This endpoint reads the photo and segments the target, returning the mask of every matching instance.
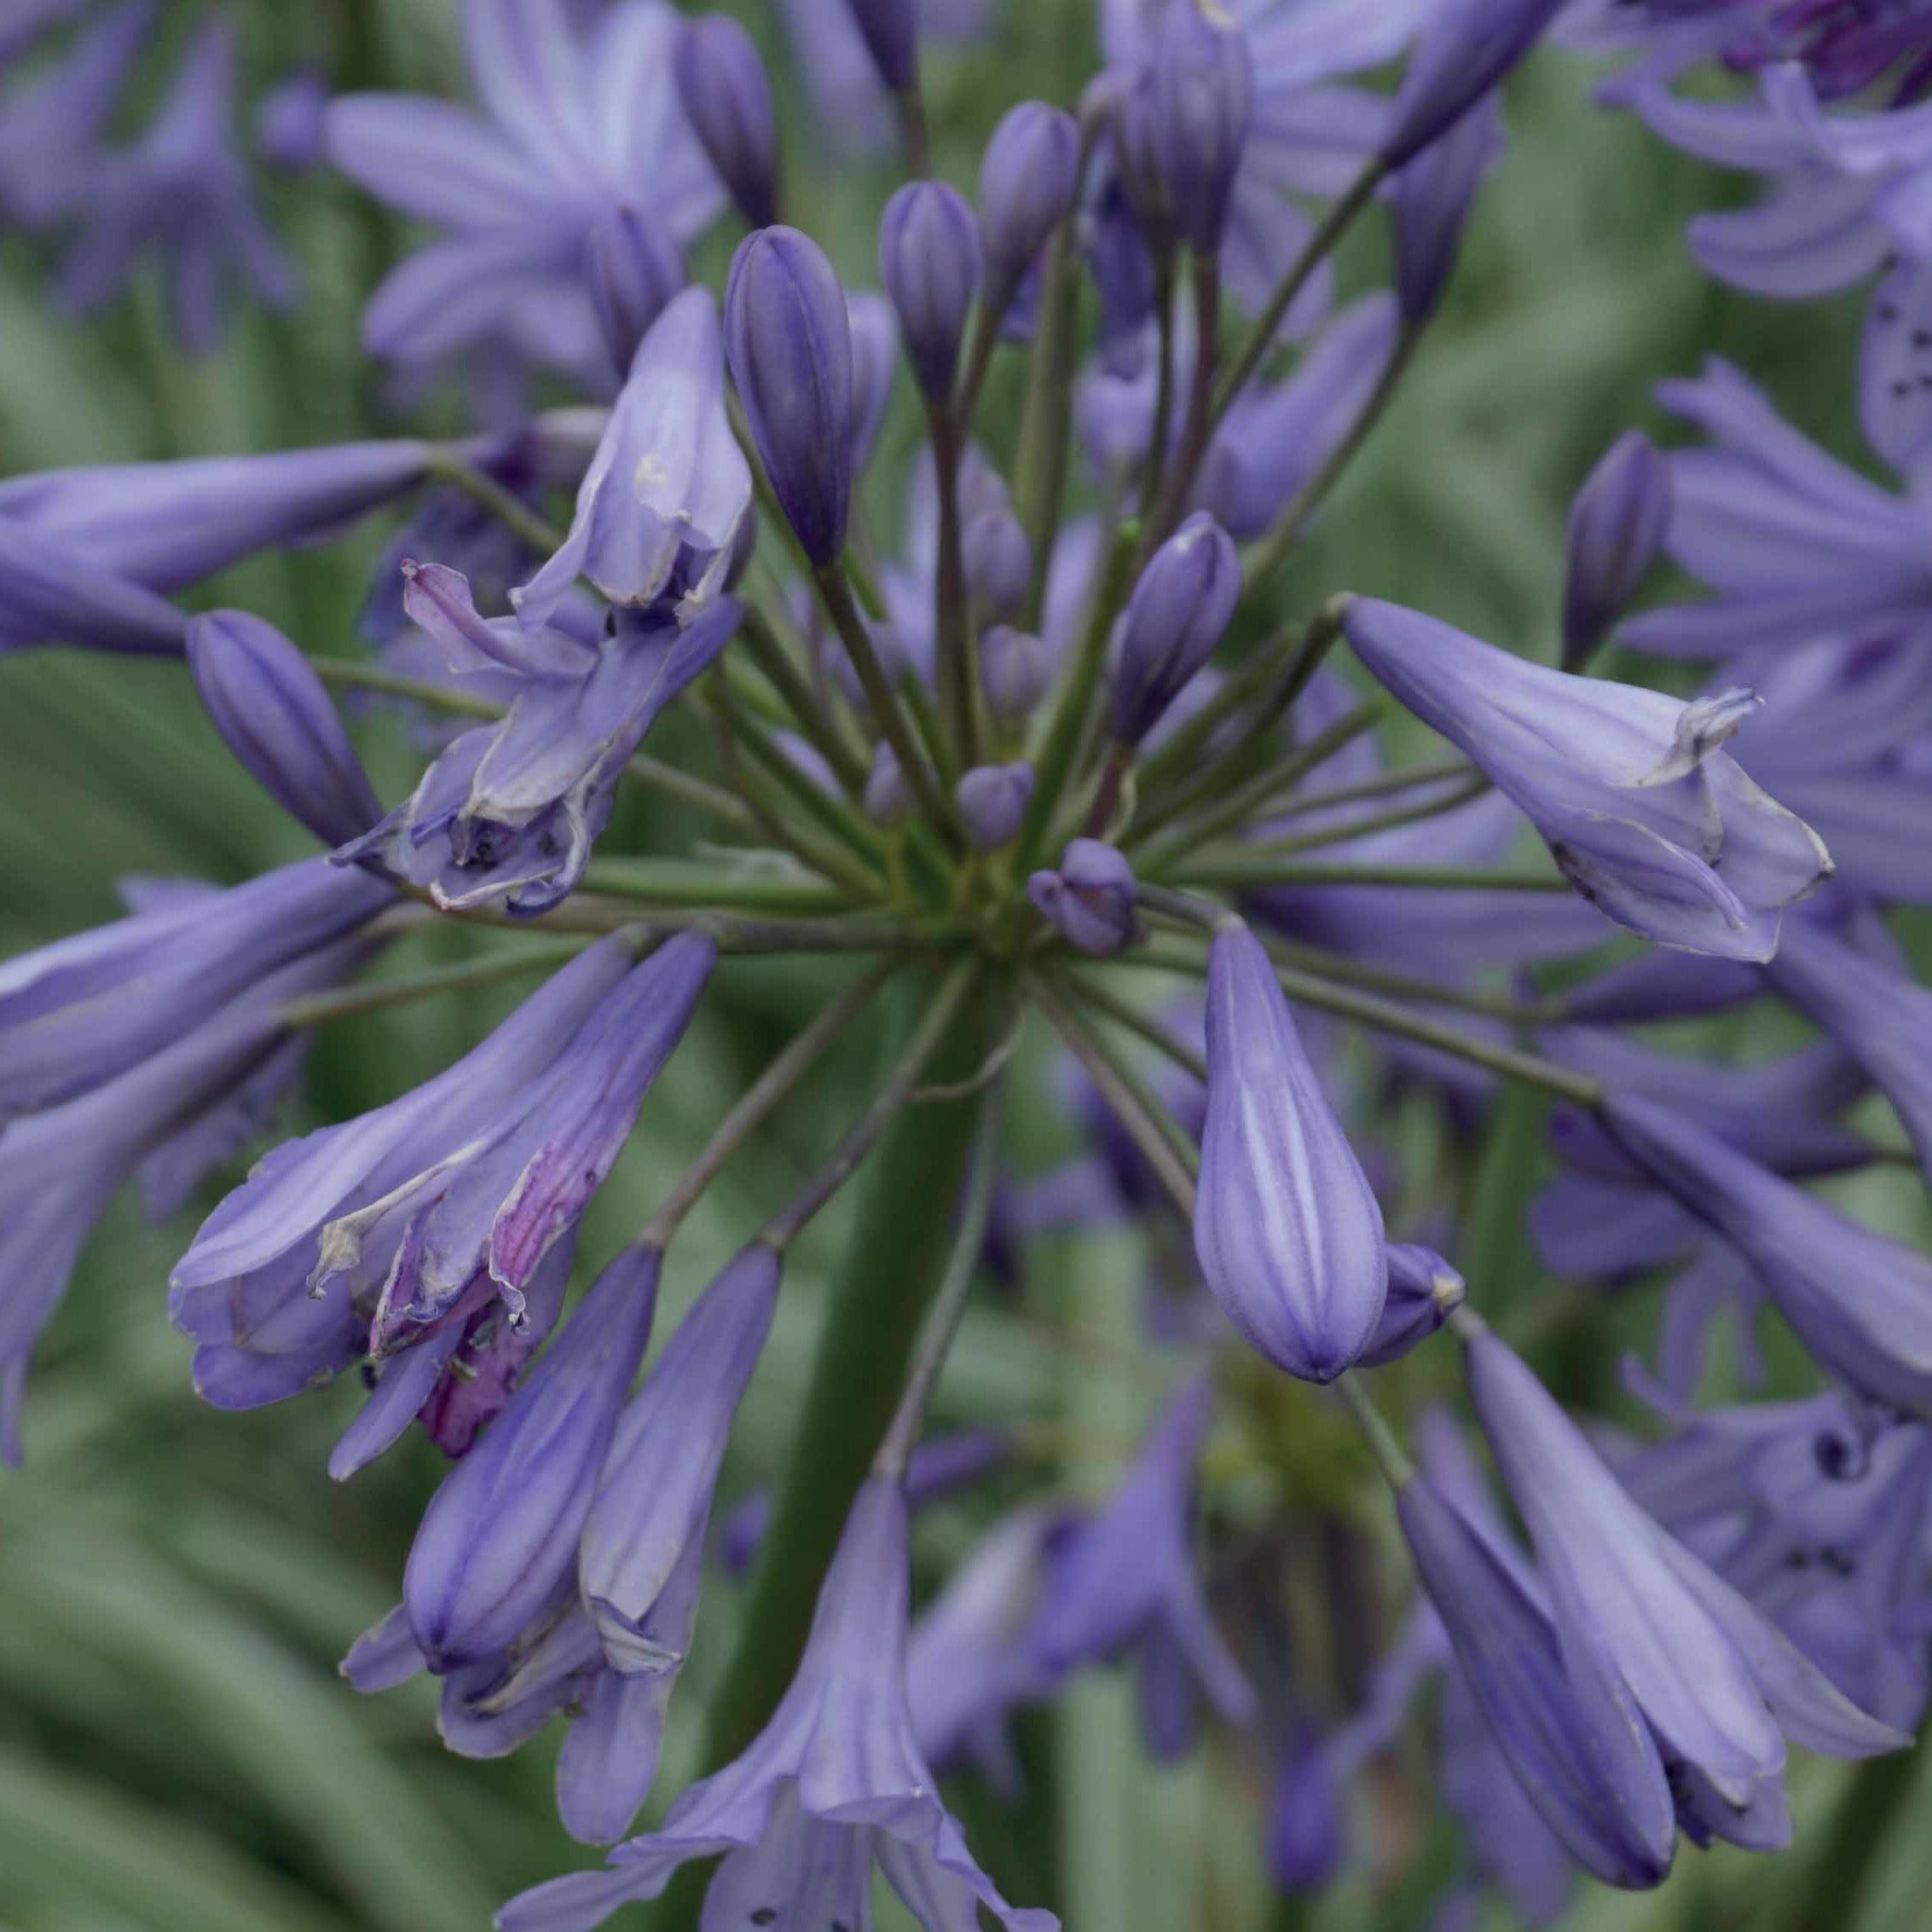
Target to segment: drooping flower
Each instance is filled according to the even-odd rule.
[[[342,95],[330,103],[326,126],[334,165],[390,207],[448,231],[403,261],[379,287],[364,315],[364,342],[373,355],[408,366],[434,362],[454,351],[489,344],[602,383],[605,355],[581,272],[586,238],[618,207],[645,205],[681,244],[694,240],[720,208],[723,192],[679,104],[672,51],[680,23],[674,9],[657,0],[620,0],[581,29],[565,0],[467,0],[462,12],[465,51],[483,115],[434,99],[390,94]]]
[[[288,309],[298,296],[294,269],[257,211],[235,140],[235,47],[231,23],[217,14],[202,24],[155,116],[135,147],[105,157],[85,172],[78,208],[85,227],[61,263],[61,298],[76,313],[89,314],[102,307],[124,287],[141,252],[152,248],[162,256],[170,320],[182,347],[190,356],[207,355],[221,343],[228,285],[240,283],[268,308]]]
[[[1401,168],[1445,135],[1487,95],[1532,48],[1565,0],[1445,0],[1429,20],[1404,76],[1380,152],[1390,169]]]
[[[288,1397],[367,1355],[385,1367],[371,1404],[339,1446],[333,1467],[345,1475],[387,1446],[434,1396],[462,1348],[499,1339],[518,1358],[537,1338],[518,1335],[541,1268],[564,1245],[628,1135],[644,1095],[689,1021],[714,953],[708,939],[684,934],[637,966],[622,934],[602,941],[573,961],[464,1060],[402,1099],[281,1147],[208,1218],[171,1276],[171,1316],[197,1340],[196,1388],[220,1407],[251,1407]],[[451,1420],[464,1447],[483,1415],[466,1403]]]
[[[1563,628],[1563,668],[1576,671],[1609,633],[1662,552],[1673,512],[1670,464],[1640,431],[1631,431],[1620,437],[1589,473],[1572,504],[1568,522]]]
[[[1449,131],[1403,166],[1396,178],[1393,199],[1398,292],[1403,320],[1413,327],[1434,315],[1453,269],[1463,231],[1484,177],[1503,156],[1505,141],[1499,104],[1491,94],[1454,124]]]
[[[744,28],[726,14],[709,13],[687,20],[680,30],[674,53],[680,100],[691,127],[747,223],[754,229],[771,225],[776,217],[777,128],[772,86],[761,60]]]
[[[1505,1482],[1530,1530],[1572,1692],[1595,1736],[1626,1735],[1634,1721],[1648,1726],[1672,1767],[1676,1808],[1686,1828],[1762,1850],[1789,1842],[1790,1825],[1784,1787],[1784,1734],[1833,1756],[1858,1758],[1898,1748],[1906,1740],[1851,1704],[1749,1603],[1638,1507],[1525,1364],[1483,1326],[1465,1316],[1465,1356],[1471,1391]]]
[[[927,1932],[952,1932],[983,1906],[1013,1932],[1055,1932],[1052,1913],[1009,1907],[973,1861],[957,1824],[943,1808],[914,1735],[905,1687],[909,1569],[905,1502],[895,1482],[875,1477],[861,1489],[824,1586],[799,1673],[765,1729],[736,1761],[681,1793],[658,1831],[618,1846],[605,1870],[555,1879],[512,1900],[498,1916],[501,1932],[586,1932],[627,1901],[655,1899],[686,1860],[726,1854],[711,1881],[705,1911],[720,1924],[762,1923],[760,1913],[858,1927],[866,1923],[874,1863]]]
[[[1685,704],[1658,691],[1569,675],[1495,649],[1432,619],[1372,599],[1348,602],[1344,630],[1362,662],[1401,702],[1465,751],[1530,818],[1573,886],[1609,917],[1661,944],[1734,958],[1764,960],[1775,950],[1782,909],[1810,892],[1831,871],[1830,857],[1811,829],[1761,792],[1721,747],[1756,703],[1741,690]]]
[[[1299,1041],[1292,1015],[1263,946],[1243,925],[1218,932],[1211,950],[1207,1028],[1209,1083],[1194,1226],[1195,1251],[1214,1296],[1245,1340],[1279,1367],[1307,1380],[1331,1381],[1368,1349],[1383,1314],[1389,1279],[1380,1208]]]

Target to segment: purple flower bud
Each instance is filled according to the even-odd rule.
[[[1403,320],[1412,325],[1425,321],[1434,314],[1453,268],[1464,228],[1484,176],[1502,156],[1505,142],[1499,102],[1490,95],[1401,171],[1395,182],[1393,202],[1398,288]]]
[[[962,334],[980,277],[980,234],[970,206],[958,192],[943,182],[917,180],[900,188],[888,202],[882,221],[879,256],[882,277],[898,317],[902,342],[919,388],[929,402],[943,402],[952,389]]]
[[[1391,170],[1399,169],[1443,134],[1502,78],[1533,45],[1565,0],[1447,0],[1432,19],[1411,60],[1394,105],[1392,122],[1380,145],[1380,157]]]
[[[441,1671],[502,1651],[545,1606],[570,1569],[618,1420],[649,1338],[662,1257],[660,1249],[626,1249],[604,1270],[579,1309],[477,1443],[447,1477],[430,1502],[409,1554],[402,1591],[413,1634],[431,1668]]]
[[[1466,1298],[1466,1286],[1461,1275],[1432,1249],[1410,1244],[1390,1244],[1387,1247],[1387,1297],[1380,1319],[1356,1365],[1378,1368],[1401,1358],[1422,1340],[1438,1331]]]
[[[1338,1775],[1328,1750],[1318,1743],[1299,1739],[1277,1773],[1268,1831],[1267,1850],[1270,1867],[1278,1885],[1290,1894],[1323,1891],[1334,1879],[1345,1852],[1345,1831]]]
[[[1634,430],[1621,436],[1588,475],[1570,509],[1563,625],[1563,668],[1576,670],[1604,639],[1663,551],[1671,520],[1673,500],[1670,465],[1642,433]]]
[[[587,233],[583,246],[583,274],[614,372],[621,381],[628,371],[639,343],[669,300],[687,281],[685,265],[674,234],[656,213],[638,205],[611,207]]]
[[[1241,162],[1252,109],[1253,56],[1242,24],[1212,0],[1169,0],[1148,57],[1152,77],[1147,126],[1151,157],[1164,187],[1166,208],[1180,238],[1199,255],[1214,255],[1220,246],[1236,171]]]
[[[980,644],[981,684],[987,705],[995,719],[1008,725],[1021,722],[1033,713],[1051,685],[1054,672],[1053,654],[1043,639],[1033,633],[1002,625],[987,631]]]
[[[882,742],[875,747],[871,767],[864,789],[863,801],[866,814],[877,824],[889,827],[903,822],[911,811],[911,799],[898,760],[889,745]]]
[[[325,113],[329,97],[325,79],[318,73],[308,71],[292,75],[261,96],[255,113],[256,145],[263,159],[273,167],[290,174],[304,174],[320,165],[325,155]]]
[[[1077,950],[1101,957],[1121,951],[1132,939],[1137,885],[1130,862],[1116,847],[1084,836],[1068,842],[1059,871],[1038,871],[1028,879],[1028,896],[1035,907]]]
[[[1136,586],[1124,616],[1114,674],[1113,729],[1116,741],[1137,745],[1209,658],[1228,627],[1241,591],[1241,575],[1234,542],[1207,512],[1196,512],[1154,552]]]
[[[968,587],[973,597],[992,616],[1006,620],[1018,615],[1032,582],[1033,548],[1023,525],[1010,509],[1003,506],[980,512],[968,520],[962,536],[963,562]]]
[[[969,838],[980,849],[992,850],[1006,844],[1018,835],[1034,789],[1034,771],[1031,763],[1021,762],[1002,766],[982,766],[969,771],[961,778],[956,790],[956,803]]]
[[[765,67],[749,35],[735,19],[709,13],[686,20],[680,30],[673,56],[679,100],[693,132],[750,228],[768,227],[775,220],[777,136],[772,91]]]
[[[897,95],[911,92],[917,86],[918,25],[914,0],[846,0],[855,23],[886,87]]]
[[[1194,1225],[1195,1252],[1212,1291],[1243,1339],[1279,1367],[1304,1380],[1328,1382],[1357,1359],[1376,1334],[1387,1293],[1389,1274],[1380,1206],[1309,1061],[1265,951],[1244,924],[1218,932],[1210,953],[1207,1023],[1208,1092]]]
[[[726,296],[726,344],[730,367],[772,490],[812,564],[821,566],[835,561],[843,549],[851,492],[854,415],[852,330],[844,293],[826,257],[807,236],[779,225],[760,230],[741,243],[732,260]]]
[[[1003,119],[990,139],[980,168],[979,223],[986,270],[986,298],[988,307],[1002,309],[1056,229],[1072,211],[1078,184],[1080,137],[1073,116],[1043,101],[1022,101]]]
[[[217,611],[194,618],[187,630],[187,655],[198,689],[217,727],[236,757],[277,802],[330,847],[358,837],[382,816],[382,807],[320,680],[296,645],[265,622],[240,611]]]

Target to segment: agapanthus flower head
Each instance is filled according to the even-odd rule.
[[[587,235],[615,210],[648,194],[651,210],[681,246],[701,234],[723,202],[719,182],[680,109],[672,52],[679,16],[658,0],[620,0],[586,22],[566,0],[466,0],[461,14],[465,49],[483,115],[438,100],[391,94],[346,94],[330,102],[326,122],[330,159],[358,185],[399,211],[448,231],[401,263],[377,290],[363,315],[364,342],[374,354],[407,366],[431,364],[455,351],[488,346],[604,381],[606,355],[581,275]]]
[[[1660,692],[1557,672],[1484,644],[1435,620],[1374,600],[1351,599],[1345,608],[1344,630],[1362,663],[1404,704],[1465,751],[1530,818],[1574,887],[1609,917],[1661,944],[1734,958],[1761,961],[1775,951],[1782,908],[1807,895],[1831,871],[1830,857],[1812,830],[1759,790],[1721,747],[1756,706],[1753,694],[1738,689],[1685,704]]]
[[[1035,871],[1027,882],[1028,896],[1034,906],[1077,950],[1099,957],[1120,951],[1133,936],[1137,883],[1131,863],[1118,847],[1094,839],[1079,837],[1067,844],[1057,870]]]
[[[726,1854],[709,1883],[705,1911],[720,1923],[754,1923],[763,1912],[857,1927],[867,1923],[874,1863],[927,1932],[969,1924],[982,1906],[1013,1932],[1055,1932],[1052,1913],[1009,1907],[970,1857],[957,1825],[944,1810],[915,1737],[905,1689],[909,1567],[905,1501],[895,1481],[874,1477],[861,1489],[820,1594],[809,1640],[793,1683],[761,1735],[729,1766],[685,1790],[656,1832],[618,1846],[605,1870],[555,1879],[512,1900],[498,1917],[502,1932],[586,1932],[628,1901],[656,1899],[685,1861]]]
[[[195,356],[212,351],[223,337],[225,285],[240,281],[267,307],[288,308],[299,293],[294,269],[257,211],[234,141],[235,49],[232,25],[218,14],[202,24],[154,118],[136,147],[106,159],[88,172],[81,205],[87,224],[61,265],[61,296],[77,314],[98,310],[124,286],[141,252],[153,247],[163,256],[171,321],[184,351]]]
[[[1571,505],[1568,526],[1563,626],[1563,668],[1576,671],[1605,638],[1662,553],[1671,521],[1673,498],[1670,464],[1640,431],[1622,435],[1592,470]]]
[[[1080,136],[1073,115],[1041,101],[1029,100],[1009,110],[993,130],[982,159],[980,176],[979,222],[986,275],[985,298],[990,309],[1003,309],[1054,232],[1072,210],[1079,174]]]
[[[272,626],[243,611],[217,611],[194,619],[185,641],[189,666],[204,703],[228,748],[277,802],[328,846],[338,845],[360,836],[382,814],[379,800],[327,692],[299,648]]]
[[[761,461],[782,509],[813,564],[830,564],[843,549],[850,500],[855,419],[852,333],[843,291],[829,262],[815,243],[796,229],[778,226],[760,230],[741,244],[734,256],[725,298],[726,342],[731,368]]]
[[[970,205],[958,191],[940,182],[918,181],[905,183],[888,200],[882,220],[879,246],[880,275],[898,317],[900,338],[918,386],[929,402],[944,404],[952,386],[963,333],[980,281],[981,267],[979,228]]]
[[[1138,745],[1207,661],[1226,630],[1241,590],[1241,573],[1233,542],[1211,516],[1196,511],[1157,549],[1137,581],[1123,617],[1114,677],[1112,726],[1115,738],[1123,744]]]
[[[1377,1334],[1391,1279],[1380,1208],[1304,1051],[1265,950],[1247,927],[1235,923],[1216,934],[1211,951],[1207,1021],[1208,1091],[1194,1226],[1195,1252],[1214,1296],[1245,1340],[1287,1372],[1318,1383],[1331,1380],[1358,1358]]]
[[[679,30],[674,54],[680,101],[691,128],[748,224],[755,229],[768,226],[776,219],[777,131],[775,107],[769,77],[752,41],[738,21],[723,14],[705,14],[686,20]]]

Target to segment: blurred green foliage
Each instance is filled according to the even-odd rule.
[[[510,1890],[587,1860],[556,1825],[548,1789],[554,1737],[489,1766],[443,1754],[426,1685],[363,1701],[335,1677],[335,1659],[389,1605],[438,1459],[414,1438],[344,1489],[325,1477],[326,1449],[358,1400],[353,1385],[251,1416],[215,1414],[189,1392],[187,1344],[166,1325],[163,1283],[194,1218],[153,1229],[123,1200],[99,1229],[36,1366],[25,1472],[0,1480],[0,1925],[22,1932],[448,1932],[477,1927]],[[1663,432],[1650,385],[1719,352],[1768,383],[1794,420],[1856,461],[1852,304],[1773,307],[1712,288],[1684,254],[1682,218],[1738,190],[1589,106],[1584,68],[1545,51],[1510,87],[1513,155],[1482,200],[1448,310],[1400,400],[1292,573],[1291,609],[1346,587],[1409,602],[1526,651],[1552,656],[1568,495],[1613,435],[1632,422]],[[1258,1822],[1269,1765],[1221,1746],[1162,1772],[1136,1749],[1129,1686],[1096,1676],[1022,1730],[1035,1789],[1016,1816],[963,1784],[958,1802],[1011,1895],[1053,1894],[1075,1932],[1169,1932],[1265,1925],[1409,1932],[1455,1860],[1446,1834],[1427,1834],[1427,1764],[1379,1794],[1355,1877],[1319,1907],[1275,1906],[1260,1874]],[[272,215],[307,269],[308,299],[292,318],[240,315],[218,357],[189,367],[167,346],[151,289],[87,328],[51,310],[40,249],[0,235],[0,469],[280,446],[363,433],[378,386],[356,346],[360,297],[396,237],[342,185],[322,177],[270,187]],[[53,652],[0,661],[0,956],[114,914],[113,881],[129,872],[191,872],[230,881],[301,853],[304,842],[223,754],[179,666]],[[1779,1860],[1691,1854],[1660,1895],[1581,1898],[1574,1929],[1902,1932],[1921,1924],[1932,1790],[1912,1761],[1854,1780],[1814,1764],[1797,1781],[1800,1848]],[[1022,1301],[975,1310],[946,1375],[940,1404],[956,1414],[1051,1422],[1074,1488],[1102,1493],[1158,1395],[1158,1373],[1135,1351],[1137,1241],[1099,1235],[1044,1250]],[[834,981],[826,969],[732,963],[586,1225],[581,1252],[594,1264],[633,1229],[744,1076]],[[1507,1109],[1489,1149],[1445,1149],[1470,1178],[1470,1278],[1489,1306],[1536,1308],[1565,1394],[1613,1406],[1617,1351],[1648,1342],[1653,1310],[1642,1295],[1571,1322],[1579,1303],[1540,1279],[1520,1230],[1540,1166],[1541,1108]],[[232,1],[256,85],[345,46],[389,84],[450,91],[459,73],[451,0]],[[1079,0],[1015,4],[998,49],[937,58],[931,78],[940,171],[970,188],[979,133],[1024,89],[1075,93],[1094,43]],[[448,1062],[516,997],[479,992],[332,1027],[318,1044],[302,1126],[386,1101]],[[872,1050],[855,1042],[707,1200],[673,1269],[659,1331],[847,1119]],[[313,649],[344,651],[382,530],[369,529],[318,552],[252,559],[201,594],[258,610]],[[727,1497],[778,1467],[805,1378],[842,1216],[802,1249],[732,1451]],[[884,161],[836,172],[805,104],[787,92],[790,207],[856,281],[871,281],[875,213],[894,178]],[[1345,1495],[1351,1452],[1313,1397],[1258,1392],[1302,1495]],[[732,1647],[732,1589],[714,1580],[655,1802],[685,1776],[709,1685]],[[917,413],[903,408],[873,476],[872,528],[889,536]],[[397,723],[376,718],[360,734],[386,797],[412,783],[414,759]],[[1221,1485],[1231,1520],[1275,1508],[1281,1475],[1230,1470]],[[1323,1588],[1327,1547],[1312,1535],[1284,1564],[1283,1601]],[[1860,1211],[1900,1221],[1922,1212],[1909,1181],[1856,1183]],[[1005,357],[987,393],[991,443],[1010,438],[1021,368]],[[922,1529],[923,1548],[949,1561],[966,1545],[971,1512],[946,1511]],[[635,808],[610,840],[680,844],[693,828]],[[1065,1148],[1045,1103],[1015,1110],[1032,1159]],[[1385,241],[1371,220],[1346,259],[1352,286],[1377,277]],[[150,94],[198,8],[181,3],[142,85]],[[778,64],[783,48],[763,14],[750,20]],[[425,958],[466,940],[410,940]],[[1025,1075],[1047,1101],[1044,1056]]]

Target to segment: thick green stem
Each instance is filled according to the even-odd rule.
[[[958,1198],[979,1114],[971,1105],[939,1104],[902,1108],[886,1125],[871,1156],[843,1267],[838,1275],[793,1447],[780,1478],[771,1522],[740,1627],[738,1646],[713,1705],[704,1761],[714,1769],[739,1754],[767,1719],[796,1669],[817,1594],[851,1506],[899,1402],[917,1338],[950,1248],[950,1204]],[[924,1077],[941,1081],[969,1079],[983,1061],[988,1038],[987,1007],[972,1003],[958,1016]],[[906,1010],[907,1027],[894,1060],[933,997],[928,980]]]

